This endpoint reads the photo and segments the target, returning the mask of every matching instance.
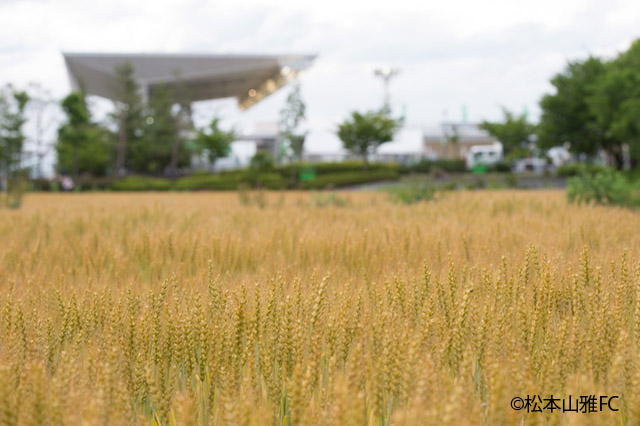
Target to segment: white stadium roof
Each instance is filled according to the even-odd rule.
[[[134,70],[134,76],[140,85],[143,98],[148,99],[158,88],[163,86],[169,89],[178,85],[186,88],[191,101],[195,101],[233,97],[237,98],[241,109],[248,108],[286,84],[301,71],[309,67],[315,59],[315,55],[224,55],[202,54],[115,54],[63,53],[73,89],[83,88],[88,93],[114,100],[118,97],[115,89],[114,70],[117,65],[129,62]]]

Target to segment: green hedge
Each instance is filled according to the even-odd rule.
[[[463,173],[467,171],[465,160],[461,159],[436,159],[432,160],[428,159],[421,159],[418,163],[411,165],[402,167],[402,173],[428,173],[440,171],[451,173]]]
[[[121,179],[110,177],[81,180],[75,184],[82,190],[146,191],[155,191],[178,190],[182,191],[197,190],[236,190],[241,185],[246,185],[253,188],[261,188],[277,190],[295,186],[295,182],[291,181],[292,170],[297,175],[301,166],[310,166],[315,168],[316,177],[313,181],[301,182],[296,187],[302,189],[317,189],[346,186],[382,180],[398,178],[399,168],[396,163],[371,163],[363,171],[363,162],[349,161],[341,163],[306,163],[283,166],[268,172],[251,169],[224,171],[214,174],[210,174],[206,172],[197,172],[189,176],[181,177],[174,181],[163,178],[144,176],[131,176]],[[57,189],[57,185],[45,180],[31,182],[34,190],[52,191]]]
[[[294,174],[297,176],[301,167],[313,167],[318,176],[327,175],[332,175],[342,173],[348,173],[352,172],[357,173],[365,171],[362,161],[346,161],[345,162],[333,163],[303,163],[287,165],[280,167],[276,170],[284,176],[290,177],[292,167],[294,170]],[[369,163],[365,170],[370,172],[377,171],[387,171],[396,172],[399,170],[399,166],[394,163]]]
[[[114,181],[110,186],[111,189],[117,191],[165,191],[171,189],[172,184],[170,180],[161,178],[144,177],[136,176],[132,176],[120,180]]]
[[[236,189],[239,183],[239,179],[234,176],[230,177],[213,175],[194,175],[180,178],[173,184],[173,189],[178,190],[232,190]]]
[[[511,165],[509,162],[505,161],[499,161],[489,166],[488,169],[490,172],[503,173],[510,173],[512,169]]]
[[[606,171],[610,168],[603,166],[590,164],[576,163],[560,165],[556,170],[556,175],[560,177],[568,177],[577,176],[584,173],[589,174],[595,174]]]
[[[196,176],[190,176],[178,179],[173,186],[173,189],[180,190],[236,190],[240,184],[247,184],[252,187],[260,187],[268,189],[282,189],[286,187],[287,180],[278,173],[268,173],[254,174],[249,172],[241,174],[211,175],[207,176],[200,175]]]
[[[340,173],[322,175],[311,181],[306,181],[299,184],[299,189],[321,189],[341,187],[365,183],[383,180],[389,180],[396,179],[400,176],[397,171],[389,170],[378,170],[363,172],[362,170],[358,172]]]

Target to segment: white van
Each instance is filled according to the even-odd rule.
[[[467,168],[470,169],[480,164],[488,166],[495,164],[503,159],[503,148],[502,143],[496,142],[491,145],[478,145],[470,147],[466,158]]]

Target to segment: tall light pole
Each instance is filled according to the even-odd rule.
[[[383,67],[375,69],[375,76],[379,77],[383,80],[384,88],[384,105],[383,107],[386,112],[390,112],[390,97],[389,88],[390,80],[394,77],[399,74],[400,70],[395,68],[387,67]]]

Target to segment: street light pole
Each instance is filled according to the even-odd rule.
[[[390,80],[394,77],[399,74],[400,70],[395,68],[387,67],[383,67],[381,68],[375,69],[375,76],[379,77],[383,80],[384,90],[384,104],[383,108],[385,112],[390,112],[390,95],[389,88]]]

